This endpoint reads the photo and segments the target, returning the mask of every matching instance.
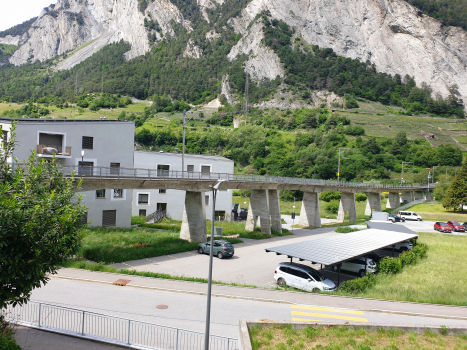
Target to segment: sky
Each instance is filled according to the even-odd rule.
[[[32,18],[38,16],[43,8],[48,6],[53,3],[56,3],[56,0],[16,0],[12,1],[8,0],[0,0],[2,10],[0,12],[0,31],[10,28],[14,26]]]

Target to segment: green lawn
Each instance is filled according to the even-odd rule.
[[[413,265],[407,266],[397,275],[377,275],[377,281],[375,286],[362,293],[354,294],[336,293],[343,295],[352,295],[360,297],[393,300],[427,303],[467,306],[467,274],[465,270],[467,263],[467,256],[465,252],[467,245],[467,236],[456,236],[434,233],[419,233],[419,242],[429,245],[428,257]]]
[[[456,212],[447,210],[443,207],[441,203],[437,202],[432,202],[428,203],[418,204],[406,210],[417,212],[424,220],[435,220],[443,221],[456,220],[462,223],[467,221],[467,211],[462,212],[457,210]]]
[[[407,350],[418,349],[422,350],[447,349],[467,349],[467,334],[448,336],[427,331],[423,334],[407,333],[400,330],[384,330],[370,331],[357,327],[336,326],[328,327],[311,326],[301,329],[295,329],[290,325],[267,325],[265,326],[254,326],[249,331],[253,350],[299,350],[314,349],[341,350],[348,349],[363,350],[378,349],[385,350],[394,349]]]

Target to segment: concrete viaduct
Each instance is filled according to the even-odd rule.
[[[342,195],[337,219],[343,222],[347,211],[350,221],[357,221],[355,198],[355,193],[362,192],[368,194],[368,199],[365,214],[370,216],[372,211],[381,211],[381,192],[389,192],[387,208],[396,208],[400,206],[401,200],[409,202],[425,198],[431,201],[431,194],[427,189],[427,185],[416,186],[412,185],[385,185],[381,184],[309,179],[215,173],[202,173],[146,169],[112,168],[98,167],[84,168],[76,166],[63,167],[64,177],[75,173],[75,177],[84,179],[79,191],[87,191],[118,188],[127,189],[172,189],[186,191],[182,224],[180,238],[200,242],[206,240],[206,217],[204,201],[204,192],[209,192],[219,180],[223,180],[218,190],[237,189],[251,189],[250,205],[246,222],[246,230],[253,231],[256,227],[260,227],[261,231],[270,234],[272,229],[280,232],[282,228],[280,211],[279,190],[299,190],[304,192],[300,215],[298,222],[302,227],[321,227],[319,200],[319,192],[330,191],[340,191]]]

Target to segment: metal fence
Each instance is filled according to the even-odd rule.
[[[426,200],[424,199],[420,199],[413,201],[403,205],[403,206],[396,208],[390,213],[395,215],[400,211],[402,211],[411,207],[417,204],[421,204],[426,202]]]
[[[15,307],[9,306],[4,312],[7,320],[22,325],[31,326],[90,339],[98,339],[117,344],[130,346],[134,348],[174,350],[204,350],[204,333],[169,327],[86,311],[39,302],[31,301],[21,307]],[[210,340],[210,350],[238,350],[238,339],[211,335]]]
[[[131,168],[117,168],[94,166],[96,167],[80,166],[62,166],[63,176],[70,176],[73,174],[78,177],[89,178],[122,179],[166,180],[201,181],[206,181],[225,180],[228,188],[228,182],[259,183],[298,185],[326,186],[335,187],[373,188],[384,189],[426,189],[428,185],[412,185],[368,183],[327,180],[281,177],[254,175],[246,175],[222,173],[211,173],[180,171],[153,169]],[[13,168],[19,164],[13,164]]]

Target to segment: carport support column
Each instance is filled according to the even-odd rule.
[[[414,191],[414,200],[424,199],[424,196],[423,191]]]
[[[300,214],[299,221],[299,225],[303,227],[321,227],[320,209],[319,202],[319,192],[304,192]]]
[[[248,215],[245,228],[246,231],[254,231],[257,225],[261,228],[261,232],[271,234],[271,229],[269,207],[268,190],[255,190],[251,189],[251,194]]]
[[[337,220],[341,222],[344,222],[345,216],[345,212],[349,212],[349,222],[353,222],[357,220],[356,210],[355,197],[355,193],[342,192],[341,194],[341,198],[339,206],[339,212],[338,210]]]
[[[365,215],[370,216],[372,215],[372,210],[380,212],[382,211],[381,204],[381,197],[380,193],[373,193],[369,192],[371,193],[367,193],[368,198],[365,213]]]
[[[180,234],[180,238],[192,242],[206,242],[207,238],[206,221],[205,196],[204,192],[196,192],[186,191],[184,212],[183,213],[182,224]]]
[[[386,207],[388,209],[394,209],[400,207],[400,196],[399,192],[389,192],[388,199]]]
[[[269,210],[270,215],[271,219],[271,229],[281,233],[282,231],[281,215],[280,208],[280,204],[279,191],[277,190],[268,190]]]

